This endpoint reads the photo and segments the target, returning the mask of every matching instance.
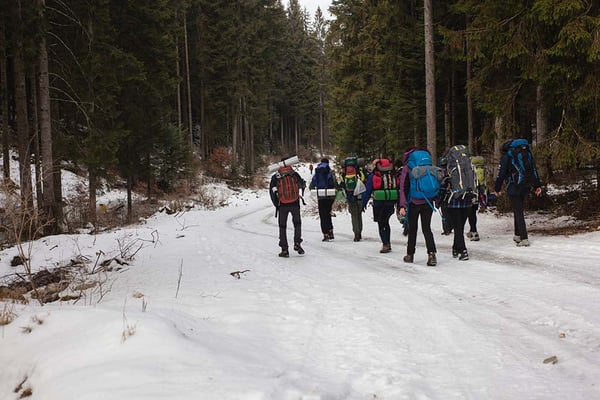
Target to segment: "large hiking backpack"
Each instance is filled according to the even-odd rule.
[[[487,186],[487,172],[485,166],[485,161],[484,157],[480,156],[471,156],[471,162],[475,170],[477,180],[479,186]]]
[[[527,187],[533,185],[537,176],[533,156],[528,141],[525,139],[514,139],[504,144],[502,148],[507,153],[512,165],[512,172],[509,183],[513,183],[520,187]]]
[[[376,162],[376,165],[373,174],[372,182],[373,188],[373,198],[376,200],[398,200],[398,184],[396,175],[393,164],[387,159],[381,159]]]
[[[342,170],[345,188],[347,192],[353,193],[355,188],[356,188],[357,182],[360,178],[358,163],[357,158],[353,157],[347,157],[343,162],[343,170]]]
[[[462,145],[456,145],[449,149],[446,156],[447,160],[447,169],[450,183],[448,201],[454,198],[460,198],[469,200],[477,196],[477,188],[478,184],[476,172],[471,162],[469,152],[466,146]]]
[[[296,202],[300,196],[299,192],[300,190],[298,179],[294,171],[291,166],[285,166],[278,169],[277,184],[278,196],[280,203],[284,204],[288,204]]]
[[[410,183],[409,200],[414,198],[428,200],[437,197],[440,189],[441,169],[433,165],[432,158],[428,151],[424,150],[414,150],[409,154],[406,166],[408,167]]]

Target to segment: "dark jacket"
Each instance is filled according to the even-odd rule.
[[[317,165],[309,187],[311,189],[331,189],[335,188],[337,183],[335,179],[334,175],[330,168],[329,163],[322,162]]]
[[[509,155],[505,152],[501,157],[499,169],[494,188],[495,192],[500,192],[502,188],[503,183],[506,182],[506,192],[509,197],[522,197],[527,195],[533,188],[536,189],[542,186],[536,169],[534,175],[534,181],[532,186],[528,186],[518,187],[514,181],[513,176],[516,172],[510,160]]]

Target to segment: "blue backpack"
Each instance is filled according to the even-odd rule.
[[[512,172],[508,184],[513,183],[519,188],[532,186],[537,178],[537,173],[532,153],[528,141],[525,139],[514,139],[503,144],[502,150],[506,152],[512,165]]]
[[[432,158],[428,151],[422,150],[415,150],[410,153],[406,164],[409,170],[410,185],[409,200],[414,198],[426,200],[431,207],[430,200],[438,196],[442,174],[440,168],[433,166]]]

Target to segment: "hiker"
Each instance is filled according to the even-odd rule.
[[[378,231],[382,246],[379,253],[387,253],[391,252],[391,229],[389,221],[395,210],[395,205],[398,199],[399,183],[394,167],[389,159],[383,158],[374,161],[374,165],[373,172],[368,176],[367,180],[366,189],[362,197],[362,211],[365,211],[369,200],[373,197],[372,208],[373,206],[373,219],[378,225]]]
[[[303,255],[305,252],[301,245],[302,240],[301,233],[300,199],[301,201],[300,190],[303,194],[306,186],[305,182],[297,172],[293,170],[292,165],[284,166],[278,169],[276,173],[272,175],[269,188],[270,197],[272,202],[276,208],[275,216],[278,217],[279,235],[279,245],[281,249],[278,257],[289,257],[288,243],[286,234],[288,214],[291,214],[294,228],[294,250]]]
[[[313,166],[312,162],[309,166],[309,170],[311,175],[313,174]]]
[[[447,163],[447,172],[442,182],[442,188],[446,189],[445,195],[442,201],[445,205],[454,233],[452,249],[452,256],[462,261],[469,260],[469,255],[465,244],[464,229],[465,225],[472,211],[473,204],[477,197],[477,180],[476,176],[467,147],[463,145],[455,145],[448,150],[445,156]]]
[[[441,175],[441,170],[433,165],[430,153],[426,150],[411,146],[404,154],[403,161],[404,166],[400,178],[400,193],[398,205],[398,211],[401,217],[408,215],[408,231],[407,254],[403,257],[403,262],[413,263],[416,249],[417,225],[420,216],[421,222],[421,228],[425,239],[428,256],[427,265],[434,267],[437,263],[435,242],[431,227],[431,221],[435,203],[438,199]]]
[[[324,157],[316,167],[309,188],[310,190],[317,189],[318,208],[321,228],[323,235],[322,241],[329,241],[334,239],[333,226],[331,212],[336,196],[336,189],[337,183],[334,174],[329,165],[329,160]]]
[[[540,196],[542,192],[541,184],[530,148],[529,144],[526,139],[516,139],[505,142],[502,146],[502,155],[494,189],[496,196],[500,195],[503,183],[506,183],[506,192],[512,205],[514,221],[514,232],[513,241],[520,247],[526,247],[530,245],[524,216],[524,201],[533,188],[536,196]]]
[[[364,169],[364,158],[348,157],[342,163],[341,179],[339,186],[344,189],[349,212],[351,216],[352,229],[354,234],[354,242],[362,241],[362,231],[363,227],[362,216],[362,195],[366,189],[366,175]]]
[[[452,234],[452,224],[450,218],[448,214],[448,208],[446,202],[442,200],[440,203],[440,210],[442,222],[442,235],[448,235]],[[447,161],[446,157],[441,157],[437,160],[441,170],[442,176],[447,176]],[[443,189],[444,195],[445,193],[445,189]]]
[[[485,164],[485,159],[481,156],[471,156],[471,162],[475,171],[477,179],[477,198],[473,201],[471,212],[468,217],[469,231],[465,235],[472,241],[480,241],[480,236],[477,230],[477,213],[484,212],[487,207],[487,174]]]

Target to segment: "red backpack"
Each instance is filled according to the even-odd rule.
[[[398,200],[398,184],[396,174],[394,170],[394,167],[390,160],[386,159],[381,159],[376,162],[376,166],[374,171],[372,180],[373,190],[373,198],[376,200]]]
[[[294,171],[291,166],[286,166],[279,168],[278,173],[277,188],[278,192],[278,196],[280,203],[284,204],[288,204],[296,202],[299,198],[299,183]]]

